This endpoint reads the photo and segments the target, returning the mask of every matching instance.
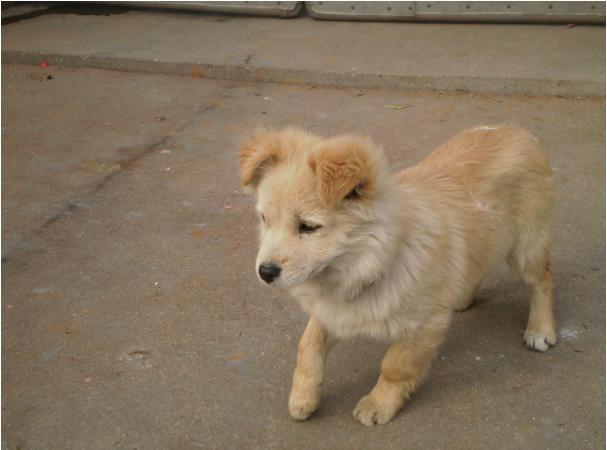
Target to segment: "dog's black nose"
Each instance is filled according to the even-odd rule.
[[[281,271],[281,267],[271,263],[264,263],[259,266],[258,272],[260,276],[266,283],[270,283],[280,276]]]

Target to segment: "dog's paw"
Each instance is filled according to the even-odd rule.
[[[385,402],[380,402],[373,398],[371,394],[362,397],[354,409],[353,415],[358,421],[367,426],[372,426],[378,424],[384,424],[388,422],[398,413],[400,406],[392,405]]]
[[[557,339],[556,332],[552,330],[550,331],[538,332],[533,330],[527,329],[524,334],[523,340],[528,348],[534,350],[541,352],[546,352],[550,347],[555,345]]]
[[[319,393],[314,391],[312,392],[304,390],[292,390],[289,399],[288,408],[290,416],[293,420],[299,421],[303,421],[309,418],[312,413],[318,408],[320,397]]]

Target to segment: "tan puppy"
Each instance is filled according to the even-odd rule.
[[[261,242],[255,269],[263,282],[287,289],[311,317],[300,342],[289,405],[290,416],[304,421],[319,405],[324,359],[337,339],[359,335],[388,339],[391,343],[381,365],[381,373],[374,389],[357,403],[353,415],[365,425],[384,424],[396,415],[428,370],[449,323],[452,311],[468,307],[475,290],[492,264],[504,259],[532,290],[529,319],[523,340],[529,348],[543,352],[556,343],[550,264],[550,220],[552,200],[551,171],[536,139],[523,128],[505,127],[479,127],[462,132],[417,165],[395,174],[389,173],[381,150],[368,139],[348,135],[326,139],[292,128],[277,132],[260,131],[243,145],[239,154],[242,184],[255,192],[261,225]]]

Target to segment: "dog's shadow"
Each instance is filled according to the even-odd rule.
[[[468,387],[472,383],[491,384],[507,382],[500,371],[490,367],[485,370],[476,369],[471,365],[475,360],[496,361],[505,354],[529,355],[529,351],[525,347],[522,340],[528,313],[528,291],[523,284],[515,280],[499,279],[484,284],[475,295],[474,301],[467,310],[454,313],[451,326],[428,375],[416,392],[407,403],[407,410],[412,413],[418,408],[422,408],[438,396],[446,398]],[[387,348],[387,343],[357,338],[339,343],[328,358],[326,369],[321,405],[314,417],[318,418],[342,415],[344,408],[353,409],[357,401],[371,390],[378,378],[381,361]],[[460,369],[463,364],[467,370]]]

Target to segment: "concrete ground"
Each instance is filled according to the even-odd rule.
[[[393,90],[340,89],[229,81],[87,69],[2,64],[2,449],[122,448],[127,449],[249,448],[538,449],[605,448],[605,99],[430,93]],[[458,314],[426,382],[391,424],[366,429],[350,416],[355,403],[374,385],[385,344],[364,339],[341,342],[328,359],[321,409],[306,423],[291,422],[286,407],[297,342],[307,319],[285,294],[260,286],[253,271],[257,235],[253,201],[239,189],[235,154],[237,141],[258,125],[282,126],[294,124],[327,135],[353,131],[367,133],[383,144],[395,170],[418,161],[433,148],[467,126],[508,121],[528,128],[544,143],[554,170],[557,193],[554,236],[554,267],[559,343],[545,355],[530,351],[521,342],[527,314],[526,289],[500,267],[485,281],[472,310]]]

